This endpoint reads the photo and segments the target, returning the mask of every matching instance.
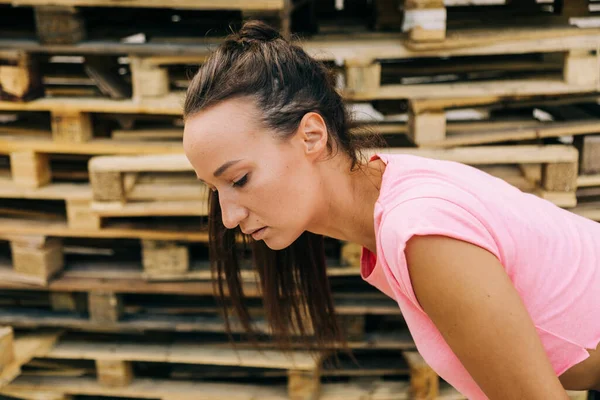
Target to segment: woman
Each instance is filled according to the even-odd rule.
[[[313,328],[312,340],[322,348],[341,339],[328,286],[322,243],[324,235],[362,245],[361,277],[397,301],[421,355],[438,374],[470,399],[567,399],[566,390],[597,389],[600,382],[600,355],[595,351],[600,337],[600,297],[593,292],[600,287],[600,225],[568,212],[478,170],[461,164],[406,155],[375,154],[363,162],[357,155],[362,145],[349,132],[349,119],[326,68],[261,22],[249,22],[236,34],[229,36],[194,77],[188,90],[185,106],[184,150],[198,177],[211,189],[209,227],[212,262],[216,270],[220,296],[227,291],[244,326],[251,331],[244,303],[235,249],[236,233],[251,236],[268,320],[275,335],[284,341],[294,332],[305,334]]]

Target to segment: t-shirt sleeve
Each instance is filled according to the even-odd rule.
[[[420,311],[424,312],[417,300],[411,282],[405,254],[406,244],[410,238],[416,235],[436,235],[445,236],[471,243],[485,249],[500,259],[499,248],[488,226],[483,222],[481,217],[477,217],[465,207],[447,199],[434,197],[424,197],[407,200],[397,205],[386,213],[381,226],[380,237],[382,248],[392,279],[390,285],[394,286],[417,307]]]

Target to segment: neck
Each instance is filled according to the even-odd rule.
[[[361,168],[349,173],[349,161],[335,161],[335,159],[323,165],[324,197],[325,201],[322,209],[318,212],[311,225],[311,232],[361,245],[376,254],[376,242],[374,228],[374,208],[380,192],[382,176],[386,165],[380,160],[376,160],[367,164],[362,164]]]

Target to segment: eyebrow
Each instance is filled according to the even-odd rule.
[[[213,175],[214,177],[218,177],[224,173],[228,168],[237,163],[243,160],[240,159],[236,160],[228,161],[214,171]]]

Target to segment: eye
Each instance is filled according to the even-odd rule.
[[[248,179],[248,174],[246,174],[246,175],[237,181],[232,184],[233,187],[242,187],[247,183]]]

